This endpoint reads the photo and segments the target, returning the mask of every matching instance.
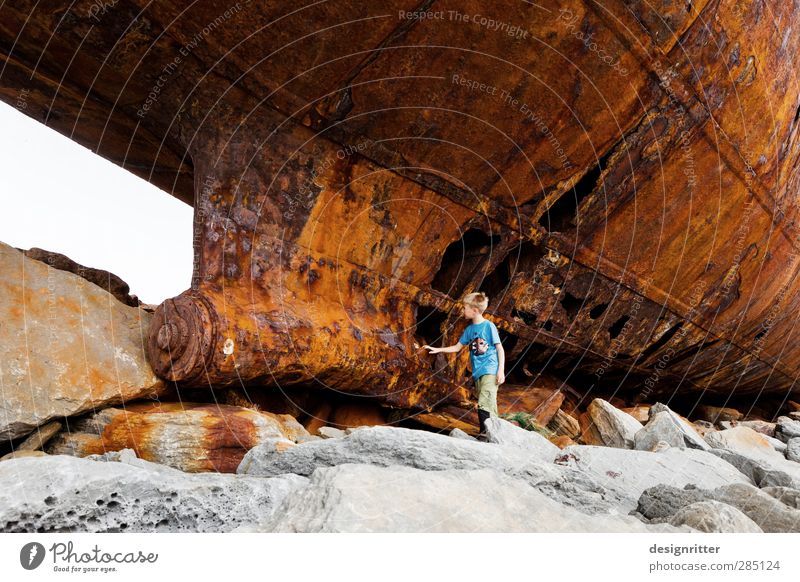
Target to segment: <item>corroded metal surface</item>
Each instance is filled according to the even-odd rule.
[[[796,387],[800,358],[796,314],[800,305],[798,230],[798,15],[793,3],[727,0],[686,3],[547,1],[324,2],[305,7],[285,2],[51,2],[45,7],[25,0],[0,8],[0,49],[6,57],[0,76],[0,98],[195,205],[195,270],[191,288],[156,312],[149,342],[150,358],[159,375],[191,385],[269,382],[284,385],[316,383],[351,393],[376,395],[394,407],[424,407],[466,401],[465,358],[428,357],[417,348],[423,343],[454,343],[463,325],[454,306],[464,292],[481,289],[492,297],[489,316],[502,331],[513,381],[523,384],[544,371],[588,392],[594,386],[645,400],[678,393],[781,397]]]

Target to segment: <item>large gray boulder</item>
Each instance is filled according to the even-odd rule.
[[[136,458],[130,450],[108,455],[119,462],[101,461],[62,455],[7,460],[0,463],[0,532],[226,532],[244,524],[260,523],[269,517],[279,503],[306,485],[307,478],[292,475],[270,478],[261,478],[215,473],[191,474]]]
[[[791,508],[800,509],[800,490],[788,487],[776,486],[770,486],[760,489],[764,492],[772,496]]]
[[[758,525],[766,533],[781,533],[800,532],[800,510],[789,507],[764,491],[745,483],[735,483],[712,489],[689,488],[681,489],[668,485],[661,485],[645,490],[640,497],[637,509],[640,514],[649,519],[663,520],[671,517],[685,507],[697,502],[712,500],[727,504],[738,509]]]
[[[593,477],[604,486],[621,490],[630,501],[629,509],[635,508],[637,501],[644,490],[659,484],[666,484],[678,487],[690,484],[706,488],[712,488],[730,483],[749,483],[748,479],[734,467],[713,455],[700,450],[690,449],[669,448],[660,452],[639,451],[592,446],[577,445],[564,448],[555,462],[583,472]]]
[[[587,412],[600,441],[604,445],[610,447],[631,449],[634,445],[634,436],[642,428],[642,424],[632,416],[618,409],[608,402],[596,397],[587,408]]]
[[[142,337],[146,337],[152,315],[140,308],[123,304],[107,291],[74,274],[53,268],[42,262],[29,258],[13,247],[0,242],[0,383],[2,390],[0,401],[0,441],[12,440],[27,435],[46,422],[163,393],[167,387],[155,375],[146,359]]]
[[[631,516],[590,516],[560,504],[532,488],[524,481],[490,469],[470,470],[425,471],[405,466],[380,467],[372,465],[345,464],[337,467],[317,469],[312,475],[309,486],[285,501],[270,520],[257,527],[243,527],[236,531],[289,532],[537,532],[609,532],[692,531],[687,528],[677,529],[667,525],[649,526]]]
[[[717,449],[725,449],[744,456],[756,461],[770,462],[778,460],[784,460],[784,456],[778,452],[766,436],[748,427],[742,426],[738,426],[729,429],[708,433],[705,438],[708,444]]]
[[[253,447],[244,457],[237,470],[239,474],[270,476],[292,473],[309,477],[316,468],[336,466],[347,463],[366,464],[382,466],[403,465],[431,471],[455,469],[473,469],[490,468],[507,473],[526,471],[544,478],[558,476],[558,469],[550,463],[542,463],[536,455],[517,446],[492,444],[469,440],[452,438],[445,435],[400,427],[377,426],[358,429],[342,438],[331,438],[286,448],[276,447],[272,442]]]
[[[660,442],[664,442],[674,447],[685,447],[685,433],[675,421],[672,414],[668,411],[662,411],[652,415],[646,425],[635,434],[634,439],[634,447],[636,450],[653,451]]]
[[[800,437],[800,421],[786,416],[782,416],[777,419],[775,433],[775,437],[787,443],[791,439]]]
[[[683,435],[685,447],[703,450],[707,450],[711,447],[705,442],[700,434],[692,424],[673,411],[663,403],[656,403],[649,409],[650,419],[662,413],[666,413]]]
[[[769,460],[759,458],[726,449],[712,449],[710,452],[726,461],[737,468],[755,484],[760,487],[775,486],[782,486],[800,489],[800,464],[785,459],[781,457]]]
[[[325,439],[291,447],[282,442],[266,443],[253,448],[246,454],[237,470],[240,475],[273,476],[289,473],[310,476],[316,468],[332,467],[349,463],[382,466],[407,466],[429,471],[489,469],[522,479],[541,492],[559,502],[576,508],[585,513],[628,513],[621,509],[635,505],[636,498],[624,493],[613,483],[600,484],[594,476],[541,459],[541,455],[534,449],[512,445],[503,445],[456,438],[431,432],[388,426],[360,428],[343,438]]]
[[[493,417],[486,420],[486,430],[488,438],[488,442],[508,446],[516,447],[546,462],[552,462],[559,453],[560,449],[543,436],[535,432],[521,428],[501,418]]]
[[[709,533],[763,533],[763,531],[753,520],[736,508],[718,501],[709,500],[692,503],[678,510],[672,517],[669,522],[672,526],[687,526],[699,531]]]

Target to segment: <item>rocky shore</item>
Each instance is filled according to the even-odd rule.
[[[156,379],[144,356],[143,341],[153,313],[137,301],[123,302],[129,290],[117,277],[86,279],[69,259],[46,252],[24,253],[0,242],[0,435],[3,447],[0,462],[0,531],[7,532],[635,532],[800,532],[800,406],[789,399],[773,420],[727,407],[697,406],[686,418],[664,403],[633,405],[612,397],[582,401],[556,383],[501,389],[501,417],[488,420],[488,441],[475,440],[476,422],[469,409],[451,403],[430,411],[396,411],[299,390],[290,397],[280,391],[229,388],[187,392]]]

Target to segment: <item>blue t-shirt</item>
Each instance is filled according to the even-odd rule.
[[[470,349],[470,360],[473,379],[486,374],[497,374],[499,366],[497,352],[495,344],[501,342],[495,324],[487,319],[480,323],[467,325],[458,342]]]

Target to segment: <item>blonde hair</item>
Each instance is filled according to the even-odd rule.
[[[489,301],[488,297],[482,292],[473,292],[475,293],[470,293],[465,296],[462,301],[463,304],[471,306],[477,309],[482,313],[487,309]]]

